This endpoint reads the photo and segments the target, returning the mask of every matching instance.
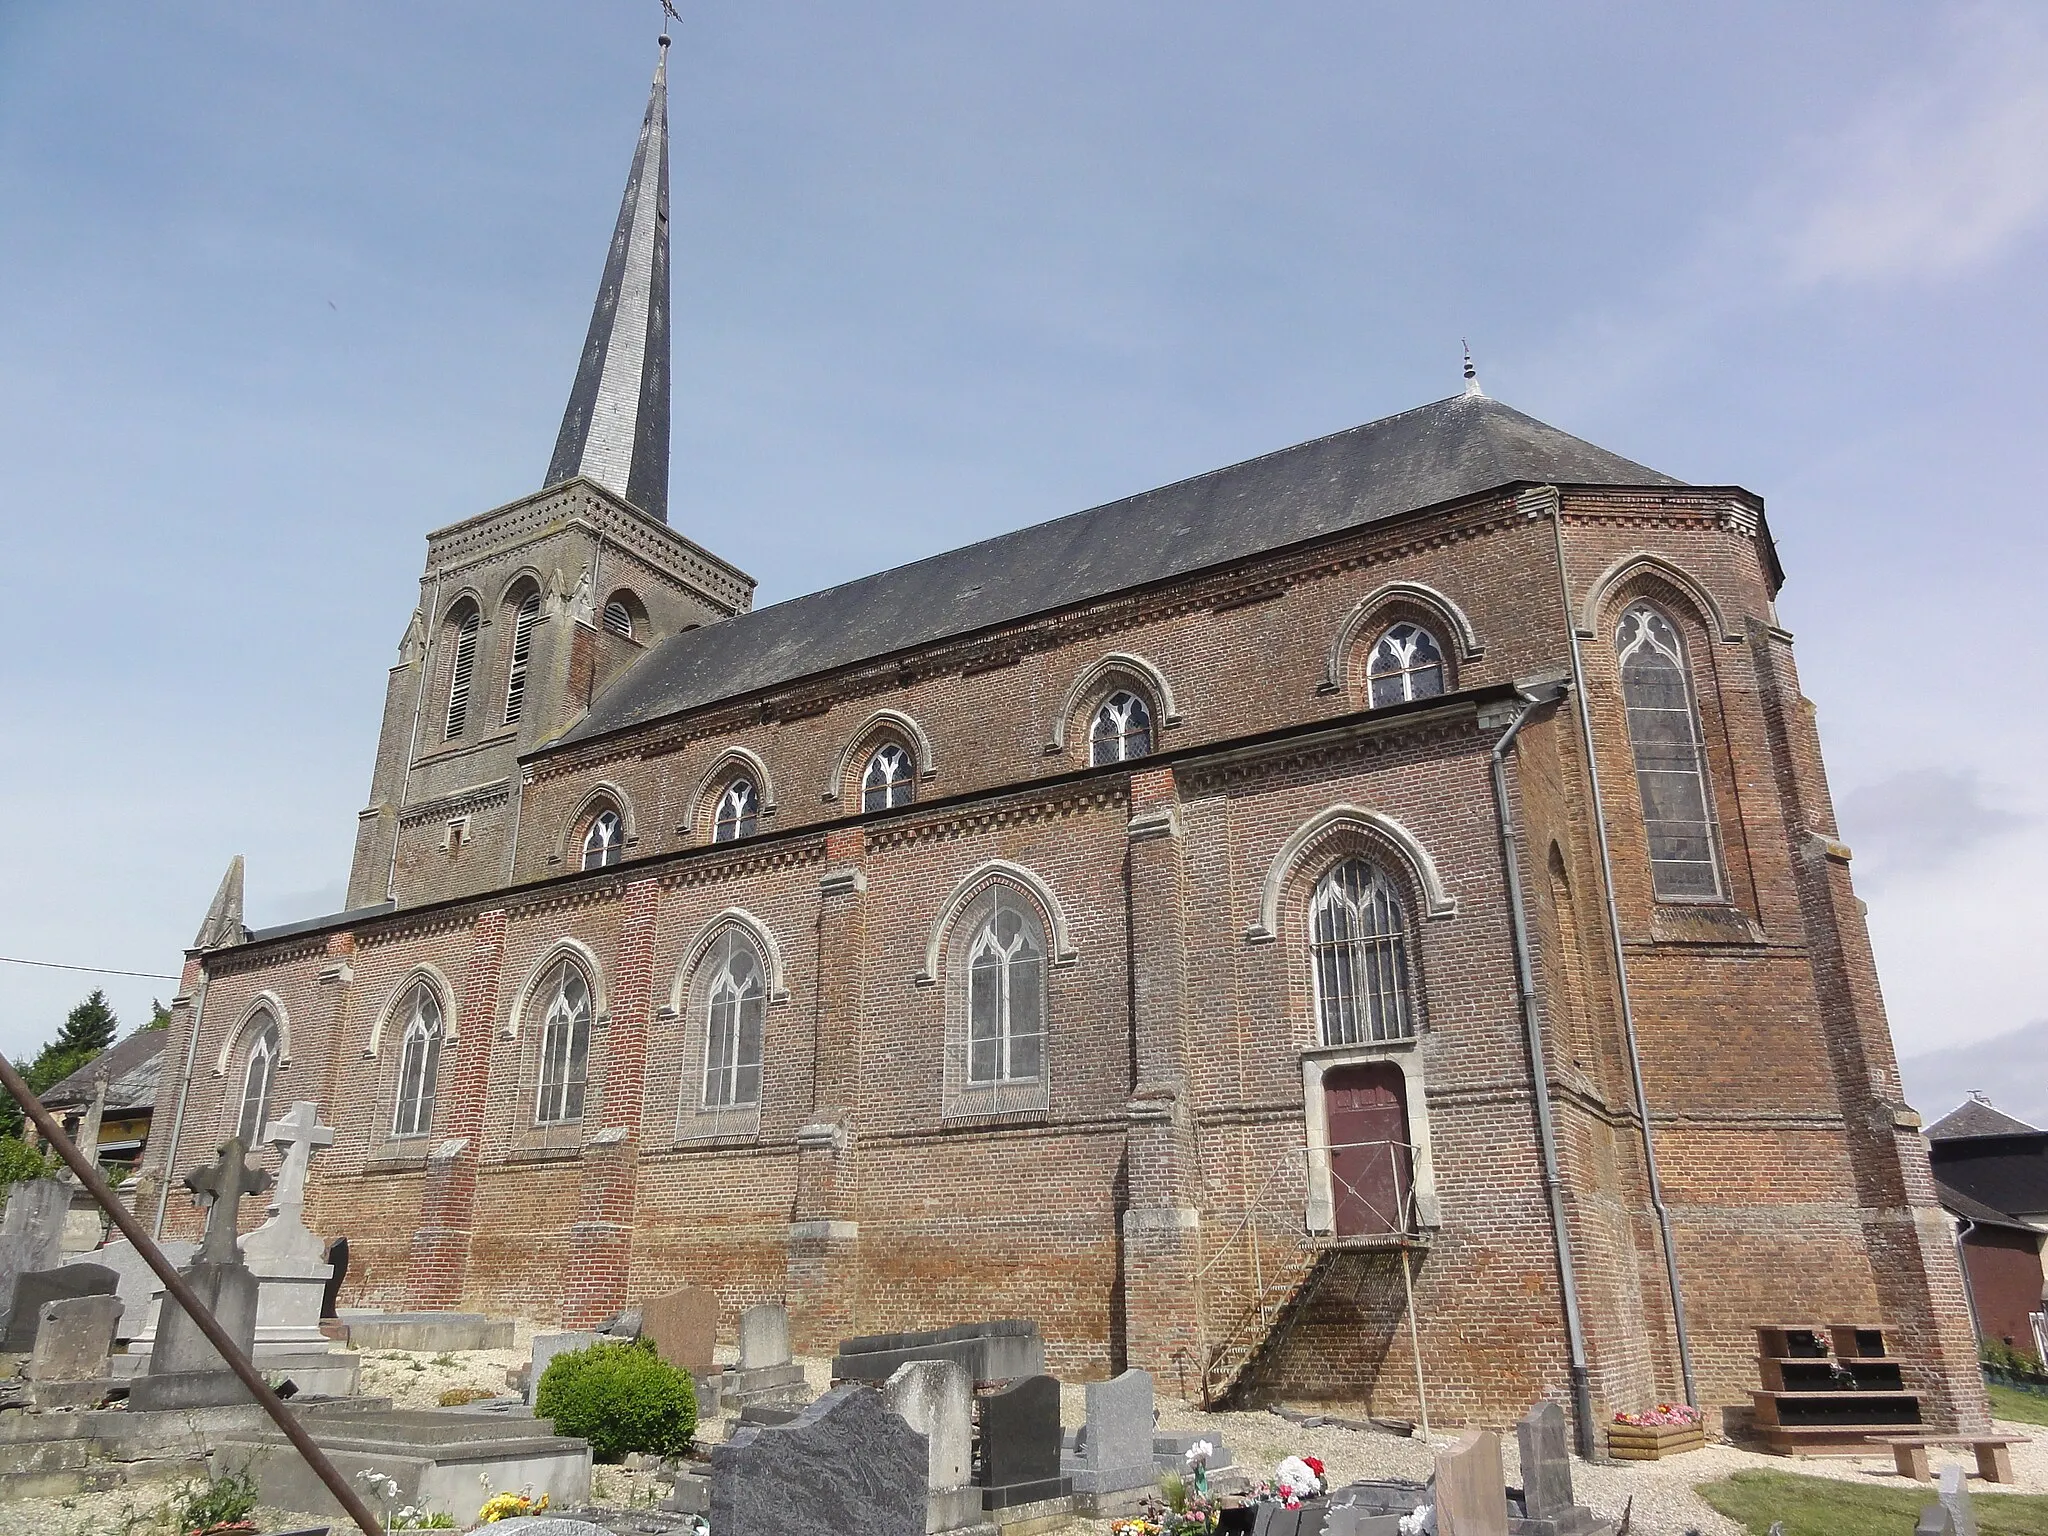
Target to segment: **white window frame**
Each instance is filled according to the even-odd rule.
[[[1367,708],[1383,708],[1445,694],[1450,682],[1448,664],[1442,644],[1431,630],[1410,620],[1400,620],[1381,632],[1368,653],[1366,672]],[[1398,679],[1399,697],[1380,700],[1377,690],[1378,683]],[[1435,687],[1418,690],[1418,680],[1434,671]],[[1417,660],[1425,644],[1431,659]]]
[[[1150,702],[1143,693],[1133,689],[1119,689],[1104,699],[1092,716],[1089,731],[1090,766],[1105,766],[1137,760],[1150,756],[1156,747],[1155,713]],[[1142,730],[1144,746],[1134,750],[1130,742]]]
[[[623,817],[616,809],[607,807],[592,818],[583,840],[581,868],[587,871],[609,867],[622,861],[626,839]]]
[[[1339,1047],[1414,1038],[1419,1024],[1407,904],[1397,883],[1378,862],[1353,853],[1335,862],[1318,877],[1309,899],[1306,929],[1316,1036],[1321,1045]],[[1333,1017],[1326,977],[1341,969],[1348,972],[1352,984],[1341,996],[1349,999],[1357,1018]],[[1341,906],[1353,913],[1354,933],[1329,940],[1322,936],[1325,915]],[[1353,868],[1364,871],[1366,879],[1357,893],[1340,888],[1340,877]],[[1361,985],[1361,978],[1390,973],[1392,985]]]
[[[268,1120],[281,1044],[280,1030],[275,1018],[265,1013],[265,1022],[257,1029],[246,1054],[244,1078],[235,1131],[247,1151],[252,1152],[260,1145],[263,1131]],[[256,1091],[253,1101],[256,1113],[251,1126],[252,1089]],[[259,1088],[257,1074],[260,1067],[262,1073]]]
[[[1679,626],[1662,605],[1641,597],[1628,603],[1615,626],[1616,679],[1637,790],[1638,807],[1644,818],[1645,853],[1650,865],[1652,895],[1655,902],[1676,905],[1720,904],[1725,900],[1726,885],[1712,780],[1699,704],[1685,639]],[[1685,701],[1686,726],[1692,757],[1690,775],[1697,787],[1708,854],[1704,862],[1713,884],[1709,892],[1666,892],[1659,889],[1659,866],[1689,865],[1696,868],[1701,861],[1658,859],[1652,839],[1649,805],[1643,794],[1645,773],[1665,773],[1673,770],[1644,767],[1635,729],[1636,706],[1631,704],[1625,679],[1629,657],[1646,647],[1676,667]],[[1623,641],[1628,625],[1639,615],[1646,616],[1633,639]],[[1670,639],[1661,641],[1649,619],[1662,624]]]
[[[759,790],[751,778],[743,775],[734,778],[722,790],[714,807],[712,842],[729,843],[757,834],[760,809]]]
[[[444,1012],[435,990],[424,980],[417,980],[410,989],[407,1025],[401,1039],[391,1133],[394,1140],[430,1136],[437,1099],[440,1052],[446,1037]]]
[[[573,961],[564,958],[556,964],[550,983],[541,990],[549,999],[539,1034],[534,1111],[534,1127],[544,1130],[583,1121],[588,1109],[588,1072],[595,1001],[590,981]],[[580,985],[582,994],[580,1006],[569,997],[571,977]],[[579,1060],[577,1044],[580,1033],[582,1049]]]
[[[863,813],[899,808],[914,803],[917,772],[914,758],[910,751],[898,742],[886,740],[869,755],[861,780],[861,804]]]

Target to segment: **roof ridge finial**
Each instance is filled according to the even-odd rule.
[[[1464,353],[1463,372],[1464,384],[1463,395],[1468,398],[1486,398],[1485,393],[1478,380],[1476,369],[1469,346],[1469,342],[1461,338]]]

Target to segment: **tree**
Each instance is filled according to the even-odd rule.
[[[96,989],[70,1011],[56,1038],[43,1046],[35,1058],[20,1071],[30,1090],[39,1095],[98,1056],[114,1039],[120,1025],[102,991]],[[0,1094],[0,1137],[20,1137],[26,1115],[10,1095]]]
[[[162,1030],[168,1028],[172,1018],[171,1010],[163,1005],[160,1000],[152,998],[151,1003],[152,1014],[149,1020],[140,1027],[142,1031]]]

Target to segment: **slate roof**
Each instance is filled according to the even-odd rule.
[[[168,1029],[138,1030],[111,1046],[92,1061],[55,1083],[39,1097],[47,1108],[90,1105],[94,1096],[96,1078],[103,1073],[108,1077],[107,1111],[154,1107],[163,1051],[169,1034]]]
[[[1970,1099],[1925,1130],[1928,1140],[1949,1140],[1974,1137],[2041,1134],[2040,1130],[2003,1113],[1988,1104],[1976,1099]]]
[[[2002,1211],[1949,1185],[1937,1178],[1935,1183],[1939,1204],[1952,1214],[1979,1224],[1995,1225],[2038,1234],[2040,1229],[2011,1214]]]
[[[1157,489],[667,638],[601,694],[563,743],[581,741],[809,676],[1199,571],[1517,482],[1677,487],[1681,482],[1581,440],[1485,396],[1457,396]]]

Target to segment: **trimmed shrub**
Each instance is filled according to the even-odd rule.
[[[536,1392],[535,1414],[553,1421],[556,1434],[587,1438],[598,1461],[617,1462],[630,1452],[678,1457],[690,1447],[698,1419],[693,1381],[688,1372],[661,1361],[650,1341],[606,1342],[553,1356],[543,1373]]]

